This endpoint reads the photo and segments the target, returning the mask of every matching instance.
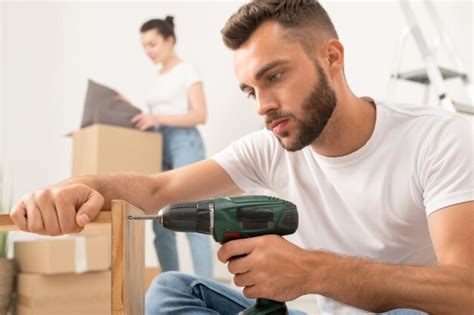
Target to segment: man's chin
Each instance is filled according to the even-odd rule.
[[[303,147],[297,143],[289,137],[288,136],[284,137],[279,136],[275,135],[275,136],[284,150],[291,152],[294,152],[302,149]]]

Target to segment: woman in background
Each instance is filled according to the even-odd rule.
[[[142,130],[152,128],[163,134],[163,171],[176,168],[205,159],[204,145],[196,126],[206,122],[207,114],[202,82],[194,68],[190,63],[182,61],[175,52],[176,36],[174,31],[173,17],[168,16],[164,19],[153,19],[143,24],[140,30],[142,43],[146,54],[154,64],[162,65],[153,82],[146,101],[150,113],[142,113],[133,117],[131,121],[137,129]],[[154,221],[153,226],[155,237],[154,243],[162,271],[179,270],[179,266],[175,233],[163,228],[158,222]],[[186,233],[190,246],[194,269],[197,275],[212,279],[212,254],[209,236],[195,233]]]

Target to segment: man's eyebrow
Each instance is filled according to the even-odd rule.
[[[267,72],[273,68],[279,66],[279,65],[287,63],[289,61],[282,59],[278,59],[273,61],[272,61],[263,66],[255,75],[254,79],[257,81]]]
[[[287,63],[288,61],[284,59],[278,59],[268,63],[259,69],[257,73],[255,74],[254,78],[256,81],[260,80],[263,75],[267,72],[274,68],[283,64]],[[239,86],[241,90],[245,92],[245,90],[249,88],[249,86],[242,82]]]

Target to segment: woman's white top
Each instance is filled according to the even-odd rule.
[[[167,72],[157,75],[153,81],[150,90],[146,99],[146,104],[149,110],[149,112],[155,115],[177,115],[187,113],[190,109],[190,103],[188,99],[188,90],[191,85],[202,80],[195,69],[189,62],[180,62]]]

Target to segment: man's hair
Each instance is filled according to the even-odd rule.
[[[171,16],[166,16],[165,20],[159,19],[153,19],[146,22],[141,26],[140,31],[142,33],[146,32],[150,30],[155,30],[160,34],[162,35],[164,39],[166,39],[170,37],[173,37],[175,44],[176,42],[176,36],[174,30],[174,18]]]
[[[267,21],[276,21],[288,31],[286,35],[291,39],[297,39],[303,46],[303,48],[309,52],[314,49],[314,45],[320,43],[322,39],[333,38],[339,39],[334,26],[328,14],[318,1],[314,0],[255,0],[240,7],[227,21],[224,27],[221,31],[225,45],[233,50],[237,49],[246,42],[258,27]]]

